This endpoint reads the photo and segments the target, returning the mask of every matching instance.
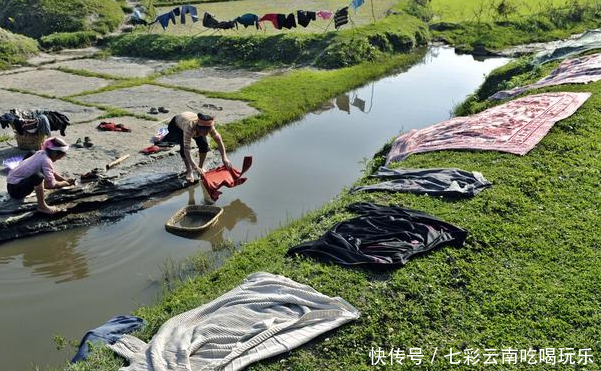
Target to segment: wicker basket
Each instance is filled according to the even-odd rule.
[[[190,205],[181,209],[170,218],[165,225],[166,230],[173,233],[188,234],[199,233],[216,223],[219,217],[223,213],[223,209],[220,207],[208,205]],[[180,224],[187,216],[195,216],[200,217],[203,222],[200,224],[193,226],[184,226]]]
[[[33,150],[35,151],[40,150],[43,143],[46,138],[44,134],[38,132],[33,134],[26,133],[22,134],[19,134],[15,132],[15,136],[17,143],[18,148],[25,150]]]

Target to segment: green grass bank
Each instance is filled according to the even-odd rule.
[[[326,369],[371,370],[370,347],[399,348],[421,347],[428,358],[437,347],[439,354],[429,369],[442,370],[450,367],[444,355],[451,349],[462,351],[467,348],[532,349],[565,347],[601,349],[600,301],[601,292],[597,289],[601,272],[601,218],[598,211],[601,206],[599,187],[601,155],[601,82],[585,85],[548,88],[543,91],[591,91],[593,95],[574,116],[558,123],[533,151],[523,157],[495,152],[448,151],[415,155],[393,167],[455,167],[482,172],[495,185],[471,200],[449,200],[435,197],[384,193],[349,194],[345,191],[335,200],[305,217],[258,240],[244,245],[219,269],[205,273],[206,261],[198,257],[191,260],[201,274],[189,277],[178,284],[154,306],[141,308],[135,312],[150,323],[140,336],[147,341],[163,322],[174,315],[206,303],[239,284],[248,273],[259,271],[277,273],[310,285],[326,294],[345,298],[363,313],[359,320],[285,355],[250,366],[251,370],[309,370]],[[283,257],[288,248],[319,236],[335,223],[351,217],[343,208],[356,200],[401,205],[422,210],[470,230],[466,246],[459,248],[445,247],[411,261],[403,268],[380,272],[363,269],[349,269],[305,259]],[[122,363],[105,349],[97,349],[88,362],[66,368],[70,370],[116,370]],[[523,369],[523,364],[491,366],[475,364],[451,367],[458,370]],[[366,168],[367,176],[384,162],[385,147]],[[537,77],[520,74],[507,78],[531,82]],[[559,365],[552,369],[574,369],[574,365]],[[389,369],[415,369],[414,364]],[[372,182],[366,176],[357,184]]]
[[[9,69],[14,64],[23,64],[28,57],[39,52],[38,44],[36,40],[30,38],[22,35],[14,34],[4,29],[0,28],[0,70]]]
[[[124,14],[119,2],[115,0],[71,0],[67,1],[57,0],[4,0],[0,6],[0,26],[13,32],[36,38],[58,32],[94,31],[103,34],[113,31],[123,20]]]
[[[534,42],[543,42],[565,38],[573,34],[580,33],[587,29],[598,28],[601,15],[601,3],[583,0],[551,1],[532,0],[526,1],[503,0],[494,2],[490,2],[470,0],[463,2],[444,0],[432,0],[432,9],[436,16],[431,20],[430,28],[433,38],[457,46],[458,49],[468,53],[485,54],[510,46]]]

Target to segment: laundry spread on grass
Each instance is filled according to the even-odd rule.
[[[380,167],[377,173],[371,176],[375,178],[387,180],[380,183],[356,187],[352,189],[352,193],[363,191],[380,191],[399,192],[419,194],[427,194],[431,196],[462,197],[473,197],[492,185],[480,172],[470,172],[463,170],[454,168],[432,169],[391,169],[384,167]]]
[[[288,352],[329,331],[358,318],[360,314],[357,309],[340,297],[329,297],[308,286],[285,277],[263,272],[250,274],[238,287],[204,305],[178,315],[166,321],[148,343],[129,335],[125,335],[108,347],[129,361],[129,366],[123,367],[120,371],[157,371],[240,370],[255,362]]]
[[[248,179],[242,176],[252,165],[252,156],[246,156],[243,161],[242,171],[234,168],[229,169],[223,166],[205,172],[202,177],[202,181],[205,188],[213,201],[216,201],[221,194],[218,188],[225,187],[231,188],[242,184]]]
[[[270,22],[274,28],[279,30],[296,28],[299,25],[306,28],[313,21],[318,19],[331,21],[327,28],[333,22],[336,30],[350,22],[349,9],[350,5],[356,14],[358,9],[364,4],[365,0],[352,0],[349,4],[333,12],[328,10],[297,10],[295,15],[295,12],[285,13],[268,13],[261,16],[252,13],[248,13],[238,16],[231,20],[220,21],[213,15],[207,12],[204,13],[202,24],[207,29],[221,30],[238,29],[238,24],[242,25],[246,28],[254,25],[257,30],[262,28],[261,22]],[[163,14],[157,16],[153,22],[148,23],[136,14],[133,24],[153,25],[158,22],[165,31],[168,28],[170,23],[176,25],[176,17],[180,16],[180,23],[186,25],[186,14],[189,14],[195,24],[199,19],[198,17],[199,11],[195,6],[189,5],[184,6],[175,8]]]
[[[567,84],[584,84],[601,80],[601,53],[590,55],[564,61],[553,71],[546,77],[532,84],[527,85],[523,87],[518,87],[510,90],[500,91],[491,96],[491,99],[496,99],[500,100],[514,97],[530,90],[551,86]]]
[[[420,211],[408,209],[398,206],[385,206],[362,202],[349,205],[348,210],[362,215],[336,224],[320,238],[314,241],[304,243],[289,249],[288,255],[298,254],[346,266],[367,265],[378,268],[395,267],[406,264],[410,258],[418,254],[422,254],[442,245],[462,246],[468,234],[465,230]]]
[[[560,45],[550,50],[546,50],[539,53],[534,56],[531,63],[534,65],[540,65],[554,60],[563,59],[570,57],[579,55],[588,51],[597,49],[601,49],[601,29],[595,29],[593,30],[588,30],[582,35],[576,39],[567,40]]]
[[[412,154],[444,150],[492,150],[524,155],[536,146],[548,132],[555,123],[571,116],[590,97],[592,93],[581,93],[557,92],[526,96],[486,110],[478,114],[466,117],[459,117],[418,130],[413,130],[397,138],[387,156],[387,163],[394,161],[400,161]]]
[[[81,340],[77,354],[72,358],[71,363],[76,363],[85,360],[87,357],[89,348],[88,343],[98,342],[103,343],[113,344],[122,336],[140,329],[146,325],[145,321],[141,318],[133,316],[117,316],[112,318],[104,324],[94,329],[87,332]]]

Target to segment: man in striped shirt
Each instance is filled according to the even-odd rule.
[[[231,163],[227,157],[226,150],[221,136],[214,126],[214,117],[200,113],[187,112],[183,112],[173,117],[168,127],[169,134],[163,140],[169,142],[175,143],[180,145],[180,155],[186,167],[186,178],[190,183],[194,182],[194,177],[193,172],[195,171],[201,175],[204,173],[203,165],[209,150],[207,135],[210,135],[216,141],[223,163],[227,168],[231,168]],[[191,153],[191,144],[193,138],[198,146],[199,154],[199,161],[197,165],[192,158]]]

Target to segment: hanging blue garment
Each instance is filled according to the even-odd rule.
[[[86,359],[88,352],[88,342],[101,342],[113,344],[120,339],[123,334],[128,334],[145,326],[145,321],[141,318],[133,316],[115,316],[101,326],[87,332],[81,341],[79,347],[77,354],[72,358],[71,363],[75,363]]]
[[[364,4],[364,0],[353,0],[351,3],[352,6],[356,14],[357,9]]]
[[[199,20],[198,15],[197,8],[191,5],[185,5],[181,7],[181,24],[185,24],[186,22],[185,15],[190,13],[193,23],[195,23]]]
[[[176,22],[175,13],[172,11],[169,12],[158,16],[155,22],[159,22],[165,31],[166,30],[169,24],[170,19],[175,26]]]

